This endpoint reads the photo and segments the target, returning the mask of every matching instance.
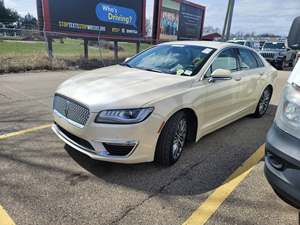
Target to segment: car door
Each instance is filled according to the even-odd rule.
[[[260,77],[264,74],[264,67],[259,66],[259,65],[254,55],[255,53],[248,49],[244,48],[239,48],[238,50],[239,60],[240,60],[241,78],[240,85],[241,83],[241,92],[238,99],[239,103],[240,112],[244,112],[257,105],[258,101],[257,91],[260,85],[259,84]]]
[[[239,69],[239,64],[237,52],[235,48],[228,48],[220,52],[218,56],[214,60],[206,73],[203,81],[204,83],[204,88],[206,89],[205,104],[203,111],[204,118],[203,123],[204,123],[202,128],[204,133],[208,133],[218,128],[219,128],[232,121],[235,113],[236,113],[238,105],[236,100],[238,95],[240,92],[240,79],[241,77]],[[211,75],[216,69],[223,69],[230,70],[233,79],[228,80],[216,80],[212,83],[209,79]]]

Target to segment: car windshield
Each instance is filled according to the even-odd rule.
[[[125,63],[121,64],[132,68],[136,68],[144,70],[170,74],[186,76],[192,76],[198,73],[203,66],[216,49],[200,46],[175,44],[171,45],[167,44],[163,44],[149,49],[137,55]]]
[[[285,49],[285,44],[283,43],[270,42],[266,42],[268,43],[265,43],[263,48],[268,49]]]

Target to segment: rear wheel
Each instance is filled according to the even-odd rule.
[[[155,161],[164,166],[169,166],[175,163],[180,157],[184,147],[186,141],[188,126],[187,120],[186,116],[184,112],[178,112],[169,119],[165,125],[161,133],[157,143],[155,155]]]
[[[269,87],[267,87],[263,92],[259,101],[258,105],[257,105],[255,113],[253,115],[254,117],[259,118],[263,116],[266,112],[269,106],[270,101],[272,96],[272,89]]]

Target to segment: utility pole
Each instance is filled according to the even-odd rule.
[[[227,41],[230,37],[231,25],[232,23],[233,11],[235,3],[235,0],[228,0],[228,5],[225,19],[222,35],[222,39],[223,41]]]

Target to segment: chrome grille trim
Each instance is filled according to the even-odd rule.
[[[73,100],[61,95],[56,94],[54,97],[53,104],[53,109],[56,114],[65,118],[71,123],[75,125],[80,127],[84,126],[89,118],[90,114],[89,109],[85,106]]]
[[[265,52],[260,54],[265,58],[274,58],[274,53],[271,53]]]

